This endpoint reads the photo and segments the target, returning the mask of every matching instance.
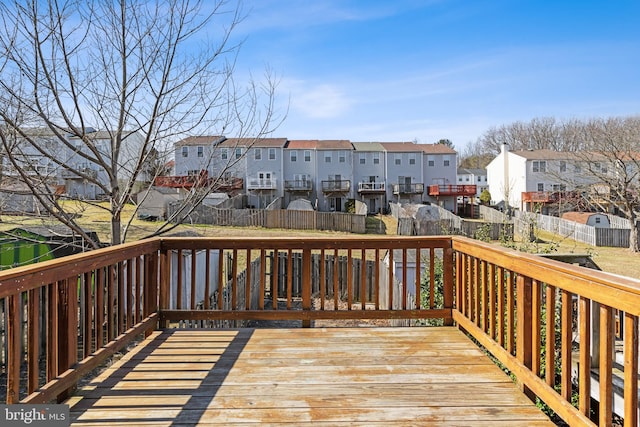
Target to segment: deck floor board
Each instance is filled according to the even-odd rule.
[[[455,327],[439,328],[318,328],[300,329],[168,330],[155,333],[77,392],[69,401],[73,425],[183,426],[204,425],[246,426],[341,425],[439,425],[496,426],[505,425],[550,426],[555,425],[520,392],[507,376]]]

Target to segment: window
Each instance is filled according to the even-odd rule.
[[[595,219],[595,223],[598,224],[602,223],[601,222],[601,218],[600,217],[596,217]]]
[[[410,153],[409,158],[409,164],[411,165],[415,165],[416,161],[416,155],[414,153]]]
[[[574,172],[577,173],[581,173],[581,165],[576,163],[574,166]]]
[[[552,186],[552,190],[555,191],[566,191],[566,185],[562,184],[553,184]]]
[[[468,175],[466,178],[466,182],[469,182],[470,181],[470,177]]]
[[[242,156],[242,149],[240,148],[236,148],[235,151],[235,157],[236,159],[240,159]]]
[[[311,160],[311,151],[307,150],[305,150],[304,153],[304,161],[306,162],[310,162]]]
[[[401,156],[400,154],[396,154],[395,157],[395,162],[394,160],[395,165],[401,165]]]
[[[339,162],[341,163],[345,163],[346,161],[346,152],[342,151],[340,151],[339,154]]]
[[[290,161],[292,162],[296,162],[297,160],[297,150],[296,152],[295,150],[290,152]]]
[[[195,176],[200,174],[200,170],[196,170],[198,169],[194,170],[189,170],[187,171],[187,175],[191,176]]]
[[[366,157],[364,153],[361,153],[359,157],[359,163],[363,165],[366,164]]]
[[[566,161],[560,161],[559,168],[561,173],[562,172],[566,172]]]
[[[380,162],[380,153],[376,152],[374,153],[373,154],[373,164],[379,164]]]
[[[464,181],[463,180],[462,177],[459,177],[458,180],[460,182]],[[468,181],[468,178],[467,179]]]
[[[197,157],[202,158],[204,155],[204,147],[200,146],[198,146],[197,149]]]
[[[450,160],[444,160],[444,166],[446,167],[450,166]]]
[[[546,161],[533,161],[532,164],[532,168],[533,172],[546,172]]]
[[[188,147],[184,146],[186,147],[182,147],[182,157],[188,157]]]
[[[428,160],[428,166],[431,167],[435,166],[435,164],[434,160]]]
[[[276,158],[276,149],[274,148],[269,148],[269,160],[275,160]]]
[[[331,163],[331,153],[325,153],[325,163]]]
[[[228,152],[227,148],[222,148],[221,153],[221,159],[223,160],[227,160],[228,158]]]
[[[254,151],[254,159],[257,160],[261,160],[262,156],[262,150],[260,148],[256,148]]]
[[[539,192],[543,192],[544,190],[544,183],[538,183],[537,186],[537,191]]]

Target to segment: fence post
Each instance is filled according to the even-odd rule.
[[[533,300],[532,283],[532,279],[519,274],[516,279],[516,356],[519,362],[530,370],[532,366],[532,306]],[[518,382],[519,388],[532,399],[534,395],[530,389],[520,382]]]

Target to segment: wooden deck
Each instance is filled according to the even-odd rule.
[[[170,330],[155,333],[68,400],[74,425],[136,425],[244,425],[252,423],[263,425],[385,425],[442,425],[531,426],[554,425],[516,387],[508,377],[464,335],[454,327],[438,328],[320,328],[300,329]]]

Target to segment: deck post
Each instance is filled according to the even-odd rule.
[[[454,278],[454,251],[449,241],[449,246],[444,248],[443,255],[443,280],[444,284],[443,289],[444,308],[452,310],[454,307],[454,285],[455,287]],[[444,318],[444,325],[449,326],[453,325],[453,317]]]
[[[302,307],[303,311],[311,311],[311,292],[312,294],[311,285],[311,250],[308,248],[304,248],[302,254]],[[302,328],[309,328],[311,325],[311,320],[302,320]]]
[[[532,308],[533,298],[532,279],[519,274],[516,279],[516,356],[518,361],[524,366],[531,370],[533,361],[532,348]],[[531,390],[518,380],[519,387],[528,397],[533,399],[534,395]]]
[[[159,311],[168,310],[170,303],[170,288],[171,266],[171,256],[169,252],[166,248],[161,248],[159,261],[160,261],[159,293]],[[160,329],[168,327],[168,320],[160,320],[159,327]]]

